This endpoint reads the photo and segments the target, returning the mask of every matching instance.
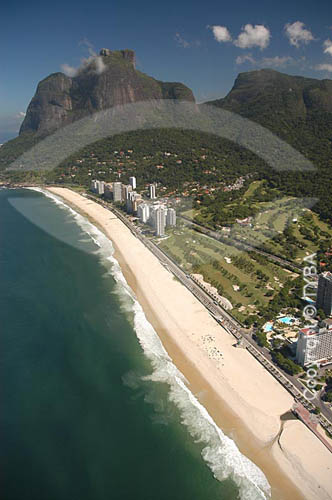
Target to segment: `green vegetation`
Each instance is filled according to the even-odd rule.
[[[326,375],[325,380],[326,385],[325,390],[324,397],[323,395],[323,400],[327,402],[332,403],[332,371],[330,370],[329,370]]]
[[[163,193],[173,192],[178,194],[186,191],[195,197],[197,192],[206,191],[203,187],[220,189],[225,185],[233,182],[241,175],[246,175],[256,169],[264,169],[264,163],[253,154],[233,145],[230,141],[223,140],[210,134],[174,129],[160,129],[126,133],[96,142],[69,158],[57,168],[58,180],[64,182],[74,179],[74,182],[87,185],[91,177],[97,177],[102,180],[111,181],[116,179],[120,176],[125,183],[131,175],[135,175],[139,183],[138,188],[143,188],[149,181],[158,183]]]
[[[281,310],[297,315],[302,308],[302,278],[254,251],[243,252],[233,246],[231,241],[244,242],[302,266],[304,255],[317,253],[319,268],[332,271],[332,107],[332,82],[287,76],[271,70],[261,70],[239,75],[232,90],[226,98],[210,104],[237,113],[262,125],[303,154],[316,168],[315,172],[275,171],[255,154],[225,139],[198,131],[174,129],[140,130],[97,141],[72,155],[52,171],[24,172],[5,172],[4,168],[43,137],[31,133],[35,122],[26,120],[27,130],[19,137],[0,148],[0,181],[66,184],[76,189],[87,188],[93,178],[111,182],[117,180],[127,183],[131,175],[137,176],[138,190],[143,193],[149,183],[157,183],[158,197],[173,197],[179,215],[177,227],[168,231],[168,238],[160,241],[160,247],[187,272],[199,274],[234,306],[232,314],[248,327],[255,326],[257,344],[270,348],[274,362],[288,373],[295,375],[302,372],[302,368],[293,361],[289,347],[278,338],[268,342],[266,333],[261,329],[264,323],[278,315]],[[179,83],[163,83],[135,70],[121,51],[104,58],[106,65],[112,66],[111,80],[120,77],[122,84],[139,90],[140,99],[163,98],[192,100],[191,90]],[[69,121],[95,111],[89,92],[100,98],[108,85],[98,88],[95,72],[87,68],[73,95],[73,109],[67,117]],[[46,94],[57,79],[67,78],[58,73],[44,79],[39,86]],[[321,384],[326,383],[324,400],[332,402],[332,377],[327,377]],[[203,235],[199,225],[219,233],[220,241]],[[197,222],[195,230],[187,219]],[[135,57],[127,51],[128,59]]]
[[[302,367],[290,359],[284,356],[281,352],[277,351],[272,351],[272,357],[274,362],[279,366],[287,373],[294,375],[301,373],[303,371]]]
[[[276,188],[288,196],[318,198],[313,210],[325,220],[332,220],[332,185],[331,181],[332,163],[332,143],[331,139],[332,117],[331,107],[332,87],[331,81],[289,76],[272,70],[262,70],[239,74],[233,88],[226,98],[209,103],[239,114],[258,123],[272,132],[289,144],[311,161],[317,169],[317,173],[291,172],[277,172],[271,169],[265,177],[268,182],[270,188]]]
[[[264,331],[260,331],[256,333],[254,337],[258,344],[262,347],[267,347],[268,349],[269,345],[267,339],[266,334]]]
[[[277,313],[284,307],[296,307],[298,302],[289,291],[298,285],[295,276],[270,261],[265,257],[254,252],[244,253],[232,246],[203,235],[191,228],[190,223],[178,219],[178,227],[168,231],[168,238],[159,243],[160,247],[188,272],[202,275],[205,281],[209,283],[217,289],[219,294],[230,300],[234,307],[232,313],[241,321],[249,326],[255,324],[263,324],[277,309]],[[286,292],[283,291],[286,283]]]

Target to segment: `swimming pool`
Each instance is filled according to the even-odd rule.
[[[267,322],[263,327],[264,332],[269,332],[273,330],[273,323],[271,322]]]
[[[292,324],[295,320],[295,318],[286,316],[285,317],[279,318],[278,321],[283,323],[286,324]]]

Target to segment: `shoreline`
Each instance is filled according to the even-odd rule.
[[[220,428],[235,441],[240,451],[258,466],[265,474],[271,486],[273,500],[332,499],[331,473],[332,469],[332,456],[325,448],[299,420],[286,421],[280,440],[275,439],[280,429],[280,416],[291,409],[293,398],[280,385],[248,352],[233,347],[234,339],[212,319],[204,307],[160,264],[158,260],[129,230],[116,216],[94,202],[66,188],[46,188],[52,193],[58,196],[86,217],[109,237],[115,249],[114,256],[118,262],[128,284],[135,294],[148,320],[153,326],[174,363],[189,382],[188,387],[206,409]],[[208,337],[213,338],[213,345],[222,351],[222,362],[211,358],[204,342]],[[303,441],[310,447],[310,452],[315,458],[311,461],[303,456]]]

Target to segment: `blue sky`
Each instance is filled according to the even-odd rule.
[[[35,91],[38,81],[51,73],[60,71],[63,64],[78,68],[82,58],[88,56],[87,43],[79,43],[84,39],[93,46],[96,52],[103,47],[114,49],[130,48],[136,50],[137,68],[156,78],[167,81],[180,81],[192,88],[198,101],[202,101],[224,96],[231,88],[238,73],[264,67],[270,67],[284,72],[319,78],[332,78],[332,29],[332,2],[327,0],[315,2],[306,0],[300,2],[280,0],[276,2],[262,1],[224,1],[168,0],[164,2],[146,0],[134,1],[87,1],[24,2],[14,1],[2,8],[2,26],[0,36],[0,46],[2,67],[0,86],[0,142],[16,135],[28,104]]]

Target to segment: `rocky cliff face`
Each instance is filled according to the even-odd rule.
[[[158,81],[135,69],[135,54],[133,50],[111,51],[107,49],[102,49],[98,57],[92,58],[80,69],[75,77],[69,77],[61,73],[52,74],[38,84],[36,93],[28,107],[26,116],[20,130],[20,135],[28,132],[43,136],[50,134],[57,129],[83,117],[114,106],[141,101],[160,99],[178,99],[190,101],[194,101],[192,90],[180,83],[165,83]]]

